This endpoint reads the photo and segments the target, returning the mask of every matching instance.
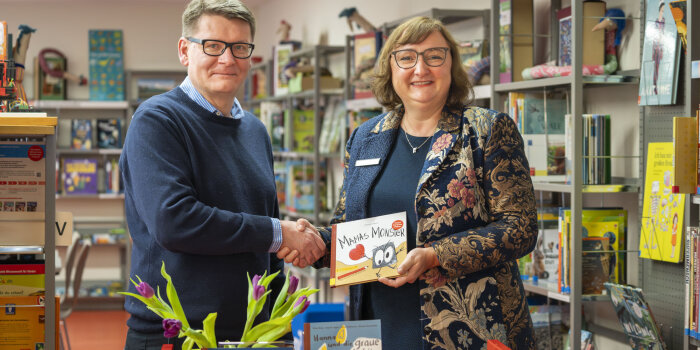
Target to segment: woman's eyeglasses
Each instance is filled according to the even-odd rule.
[[[411,49],[405,49],[394,51],[390,54],[393,55],[398,66],[403,69],[409,69],[414,67],[418,61],[418,56],[423,56],[424,63],[431,67],[438,67],[444,64],[449,48],[443,47],[439,47],[437,48],[430,48],[421,52]]]

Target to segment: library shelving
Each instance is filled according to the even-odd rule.
[[[571,215],[571,226],[568,245],[571,252],[569,265],[570,293],[562,293],[557,286],[550,283],[524,281],[525,290],[569,305],[569,342],[571,349],[581,349],[581,332],[584,322],[582,314],[583,307],[590,302],[602,302],[611,300],[606,295],[590,296],[582,294],[582,236],[583,232],[582,211],[585,203],[592,207],[603,207],[612,202],[619,201],[622,196],[625,209],[637,206],[640,187],[640,181],[637,173],[624,178],[614,178],[611,184],[588,185],[583,183],[583,128],[582,115],[592,108],[584,103],[584,96],[588,95],[593,88],[613,92],[621,88],[634,89],[638,83],[639,71],[620,72],[616,73],[625,76],[620,83],[600,82],[582,75],[583,47],[583,6],[581,1],[571,1],[571,62],[572,70],[569,76],[519,81],[500,83],[499,69],[501,65],[499,54],[499,45],[501,41],[499,11],[501,1],[491,0],[491,20],[494,28],[491,33],[491,78],[492,84],[491,109],[502,110],[504,101],[510,92],[549,93],[553,91],[562,92],[566,95],[567,113],[573,116],[572,128],[573,142],[565,147],[572,147],[571,154],[571,182],[542,181],[538,180],[533,183],[536,191],[559,193],[568,198]],[[611,334],[617,341],[626,342],[617,321],[613,316],[611,329],[597,325],[597,329],[606,329],[606,335]],[[550,59],[556,54],[558,35],[549,35]],[[639,156],[627,154],[610,156],[614,163],[617,159],[634,160]],[[626,262],[626,266],[631,265],[629,250],[615,252]],[[636,247],[630,237],[634,234],[631,229],[627,235],[627,247]],[[549,3],[553,10],[560,6],[560,1],[553,1]],[[550,25],[550,33],[556,33],[558,26]],[[550,23],[557,23],[556,16],[552,13]],[[635,101],[629,101],[630,107],[636,109],[636,104],[632,105]],[[629,215],[629,221],[638,219],[633,215]],[[595,202],[599,198],[600,203],[592,206],[591,201]],[[590,325],[601,320],[588,320]],[[533,37],[542,36],[542,33],[535,33]]]
[[[74,213],[74,229],[80,233],[82,238],[92,240],[93,246],[84,272],[82,285],[86,291],[86,296],[81,296],[76,308],[99,308],[122,309],[124,297],[114,294],[103,297],[101,291],[123,289],[129,281],[129,271],[130,243],[124,209],[124,198],[118,166],[122,145],[128,126],[132,109],[135,104],[128,101],[58,100],[37,100],[32,103],[36,109],[53,112],[58,116],[58,123],[56,141],[56,190],[54,196],[57,210]],[[109,145],[100,140],[104,131],[98,131],[98,123],[110,121],[113,133]],[[100,244],[97,240],[99,236],[109,236],[120,243],[109,245]],[[78,137],[77,125],[87,125],[87,135]],[[80,168],[87,169],[84,173],[74,174],[73,170]],[[57,276],[57,280],[62,281],[65,277],[62,273]],[[81,139],[82,144],[76,144],[76,137]],[[66,250],[61,248],[59,254],[64,255]],[[93,295],[100,295],[99,299],[93,299]],[[71,181],[67,181],[66,177],[72,177]],[[83,184],[93,182],[90,186]]]
[[[45,181],[43,205],[43,219],[32,219],[31,222],[27,221],[0,220],[0,229],[3,233],[3,240],[0,246],[0,254],[43,254],[45,259],[44,284],[44,349],[56,349],[58,345],[56,341],[58,333],[55,293],[55,249],[56,245],[55,228],[55,183],[51,181]],[[46,180],[55,172],[56,117],[3,117],[0,112],[0,138],[40,138],[39,143],[45,145],[44,160],[44,176]],[[33,235],[32,228],[38,228],[43,244],[39,245],[34,244],[28,245],[24,242],[8,241],[8,237],[23,237]],[[15,307],[25,307],[20,304]]]

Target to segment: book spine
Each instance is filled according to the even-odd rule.
[[[688,226],[686,236],[685,259],[685,304],[686,306],[690,305],[690,296],[689,292],[690,286],[689,280],[690,276],[690,248],[692,232],[692,228]],[[686,336],[689,332],[689,317],[690,311],[686,310],[685,314],[684,323],[685,330]]]
[[[330,275],[329,284],[331,287],[335,287],[336,283],[335,284],[336,278],[336,265],[337,243],[337,223],[332,226],[331,241],[332,243],[331,250]]]

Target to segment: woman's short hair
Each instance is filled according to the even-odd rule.
[[[459,51],[459,46],[440,20],[427,17],[415,17],[399,25],[389,36],[380,53],[372,79],[371,88],[379,103],[390,110],[394,110],[403,103],[395,91],[392,84],[391,53],[402,45],[420,43],[434,32],[440,32],[447,42],[452,59],[451,82],[446,104],[451,109],[459,109],[464,105],[470,103],[473,95],[471,83],[469,82],[467,73],[461,62]]]
[[[199,23],[199,19],[204,15],[219,15],[229,19],[240,19],[246,22],[250,25],[251,33],[251,38],[254,38],[256,26],[254,17],[252,13],[243,3],[238,0],[191,0],[182,15],[182,36],[185,37],[191,36],[197,29]]]

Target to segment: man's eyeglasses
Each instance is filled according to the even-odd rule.
[[[204,53],[211,56],[221,56],[230,46],[233,57],[240,59],[246,59],[251,56],[254,48],[254,43],[236,42],[228,43],[223,41],[206,39],[199,39],[191,37],[187,37],[186,39],[195,43],[201,44]]]
[[[422,52],[418,52],[412,49],[406,49],[394,51],[390,54],[393,55],[398,66],[403,69],[409,69],[414,67],[418,61],[418,56],[423,56],[423,59],[426,65],[433,67],[438,67],[444,64],[449,48],[443,47],[436,48],[431,48],[427,49]]]

